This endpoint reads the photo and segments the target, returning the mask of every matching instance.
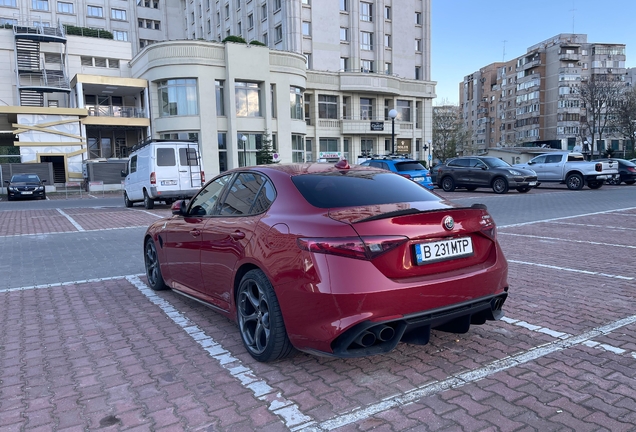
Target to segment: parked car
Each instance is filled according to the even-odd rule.
[[[169,288],[201,301],[236,322],[246,351],[257,361],[271,361],[285,357],[297,350],[315,354],[347,358],[390,352],[400,341],[425,345],[432,329],[464,334],[471,325],[501,318],[508,290],[507,263],[496,238],[496,224],[483,205],[462,206],[445,200],[414,182],[392,172],[340,161],[335,165],[325,163],[265,165],[232,169],[209,181],[190,202],[178,201],[172,205],[173,216],[152,224],[145,234],[143,247],[147,280],[153,290]]]
[[[124,178],[124,205],[131,208],[135,202],[143,202],[146,209],[154,208],[155,201],[162,201],[169,204],[179,199],[190,198],[199,190],[204,181],[204,172],[200,161],[198,145],[195,141],[150,140],[134,147],[130,155],[126,169],[121,174]]]
[[[478,156],[465,156],[455,158],[437,168],[437,183],[445,192],[452,192],[458,187],[462,187],[471,191],[481,187],[492,188],[495,193],[502,194],[512,188],[521,193],[525,193],[538,185],[536,173],[532,170],[513,167],[505,161],[494,157]]]
[[[585,184],[591,189],[597,189],[603,186],[605,181],[617,176],[618,172],[616,168],[617,164],[611,161],[600,162],[598,161],[586,161],[584,155],[579,153],[564,151],[546,153],[535,157],[525,164],[515,164],[514,167],[521,169],[530,169],[536,172],[539,182],[549,182],[566,184],[569,190],[581,190]]]
[[[607,183],[613,185],[618,185],[623,182],[629,185],[633,185],[636,181],[636,163],[623,159],[612,158],[611,160],[618,162],[618,171],[619,177],[608,180],[607,179]],[[607,161],[610,159],[598,159],[598,161]]]
[[[37,174],[29,173],[25,174],[16,174],[12,176],[10,180],[5,180],[5,184],[7,185],[7,199],[10,201],[17,198],[31,198],[46,199],[45,184],[46,180],[42,180]]]
[[[432,183],[435,185],[437,185],[437,175],[438,169],[441,165],[445,165],[441,162],[437,162],[439,163],[435,163],[431,168],[429,172],[431,179]]]
[[[362,165],[379,168],[398,173],[402,176],[411,180],[429,189],[433,189],[434,185],[431,179],[429,171],[418,161],[406,158],[392,158],[388,157],[379,159],[377,158],[370,159],[360,164]]]

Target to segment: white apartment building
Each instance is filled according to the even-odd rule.
[[[83,159],[125,157],[131,147],[143,138],[193,138],[200,141],[207,178],[230,168],[256,163],[256,153],[264,140],[271,140],[278,159],[284,163],[343,157],[353,160],[362,155],[390,153],[394,148],[415,158],[426,158],[421,145],[431,138],[432,100],[435,96],[435,82],[430,81],[430,0],[411,0],[394,7],[394,1],[328,0],[202,0],[182,1],[172,15],[162,0],[155,7],[133,6],[127,13],[138,18],[140,7],[155,10],[166,18],[159,28],[164,38],[181,40],[161,41],[142,37],[147,28],[140,21],[125,41],[68,35],[65,27],[52,25],[61,16],[50,11],[50,21],[14,18],[0,33],[0,59],[0,78],[12,84],[0,89],[0,145],[18,145],[23,162],[53,161],[61,181],[80,178]],[[263,42],[266,47],[217,41],[228,34]],[[187,38],[171,37],[171,28],[178,28]],[[77,24],[87,25],[88,17],[77,14]],[[113,19],[104,19],[104,28],[113,31]],[[8,20],[7,7],[0,5],[0,16]],[[393,122],[387,114],[394,108],[399,113]],[[85,5],[74,3],[74,10],[84,10]],[[34,14],[32,3],[26,15]],[[57,11],[57,3],[48,6]]]

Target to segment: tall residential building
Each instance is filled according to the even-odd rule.
[[[431,125],[432,100],[435,96],[435,82],[430,80],[430,0],[387,0],[188,0],[173,4],[174,0],[141,0],[131,6],[120,0],[102,0],[90,5],[69,0],[71,7],[43,0],[0,0],[0,16],[6,26],[0,32],[0,80],[11,84],[0,88],[0,146],[18,146],[22,162],[53,161],[60,179],[81,178],[81,163],[90,158],[125,157],[132,146],[145,137],[198,139],[207,176],[238,166],[255,163],[255,153],[269,137],[281,162],[297,162],[344,157],[354,161],[361,155],[390,153],[394,148],[415,158],[426,158],[422,145],[432,138]],[[249,41],[258,40],[266,46],[219,42],[228,35],[238,35]],[[103,38],[100,30],[129,32],[123,41]],[[398,114],[393,122],[388,113],[394,108]]]
[[[591,140],[581,126],[582,117],[586,115],[585,107],[580,95],[581,84],[592,78],[602,77],[610,80],[625,81],[625,44],[591,43],[584,34],[560,34],[528,48],[525,54],[506,62],[492,63],[465,77],[460,89],[460,101],[466,128],[472,132],[472,136],[465,145],[464,152],[481,153],[492,147],[531,145],[540,145],[563,149],[572,149],[578,144]],[[627,143],[620,137],[609,134],[602,142],[592,143],[594,152],[603,151],[607,146],[621,151]]]

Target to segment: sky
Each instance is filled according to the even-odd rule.
[[[636,67],[636,0],[432,0],[431,59],[432,80],[437,82],[436,91],[437,97],[432,104],[439,105],[447,102],[459,104],[459,84],[464,77],[491,63],[510,60],[525,54],[528,48],[561,33],[572,33],[587,34],[587,41],[595,43],[620,43],[626,45],[626,67]]]

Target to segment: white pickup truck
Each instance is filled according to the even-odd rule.
[[[582,154],[564,151],[542,154],[532,159],[528,163],[513,165],[522,168],[531,169],[537,173],[539,183],[548,182],[565,183],[570,190],[580,190],[585,184],[592,189],[597,189],[601,187],[605,181],[618,175],[618,163],[615,161],[586,161]]]

